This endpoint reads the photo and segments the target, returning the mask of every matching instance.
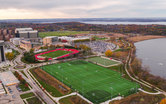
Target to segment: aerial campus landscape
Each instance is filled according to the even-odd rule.
[[[31,0],[25,1],[14,0],[15,4],[8,1],[3,1],[0,10],[0,33],[0,104],[166,104],[166,46],[166,14],[164,17],[162,10],[166,11],[165,4],[166,2],[161,0],[153,1],[144,7],[147,0],[141,0],[137,2],[126,0],[124,4],[124,0],[118,0],[118,3],[111,0],[96,1],[92,0],[78,1],[71,0],[70,2],[66,0],[59,1],[55,0],[51,2],[39,0],[41,2]],[[143,10],[139,8],[145,8]]]

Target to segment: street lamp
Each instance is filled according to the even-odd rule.
[[[111,100],[112,98],[112,94],[113,90],[112,92],[113,88],[111,87],[110,86],[111,92]]]

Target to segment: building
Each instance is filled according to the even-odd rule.
[[[81,40],[90,39],[90,37],[86,36],[74,37],[62,36],[63,37],[58,37],[59,42],[60,41],[64,41],[64,40],[68,42],[72,42],[77,40]]]
[[[0,40],[6,40],[4,41],[11,39],[9,38],[13,38],[14,37],[13,33],[14,35],[14,31],[13,30],[5,29],[0,29]]]
[[[31,29],[33,28],[16,28],[15,31],[15,36],[19,38],[38,38],[38,31],[36,30]]]
[[[0,40],[0,62],[1,62],[5,61],[5,57],[4,46],[4,41]]]
[[[37,50],[42,46],[42,43],[34,41],[33,41],[30,39],[24,39],[20,40],[20,44],[19,42],[20,48],[26,49],[24,50],[28,51],[32,49]]]
[[[58,37],[56,36],[49,36],[44,38],[43,39],[43,45],[50,45],[54,43],[54,42],[58,42]]]
[[[0,95],[3,94],[5,94],[6,93],[3,86],[1,80],[0,83]]]
[[[19,38],[11,38],[10,41],[12,43],[15,45],[19,45],[21,39]]]
[[[64,36],[60,37],[54,36],[50,36],[43,38],[43,45],[49,45],[47,46],[52,45],[58,45],[56,44],[61,45],[59,44],[64,45],[71,45],[72,43],[73,42],[79,40],[85,40],[89,39],[90,41],[90,37],[88,36],[73,37]]]
[[[0,73],[0,79],[2,82],[4,86],[9,86],[19,84],[19,81],[14,75],[11,71],[6,71],[8,72],[4,72]]]

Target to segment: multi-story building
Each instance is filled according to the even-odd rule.
[[[33,28],[16,28],[15,31],[15,36],[21,38],[38,38],[38,31],[36,30],[31,29]]]
[[[15,45],[19,45],[21,39],[19,38],[11,38],[10,41],[12,43]]]
[[[9,39],[14,37],[13,32],[12,30],[6,29],[0,29],[0,40],[9,40]]]
[[[30,49],[38,50],[42,45],[42,43],[40,42],[36,42],[29,39],[24,39],[20,40],[20,44],[19,42],[20,47],[26,50],[27,51],[32,50]]]
[[[0,62],[1,62],[5,61],[5,57],[4,48],[4,41],[1,40],[0,43]]]
[[[29,51],[31,49],[35,49],[35,50],[41,47],[42,43],[41,42],[41,38],[38,37],[38,31],[36,30],[31,29],[33,28],[16,28],[15,31],[15,36],[18,37],[13,40],[11,40],[13,44],[19,44],[19,46],[27,51]],[[19,40],[19,43],[15,41]]]
[[[49,36],[44,38],[43,39],[43,45],[50,45],[54,43],[54,42],[58,42],[58,37],[56,36]]]

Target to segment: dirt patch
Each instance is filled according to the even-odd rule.
[[[70,96],[62,99],[58,102],[60,102],[60,104],[90,104],[84,100],[80,97],[76,95],[73,96]]]
[[[158,104],[164,97],[164,95],[150,95],[143,93],[140,92],[140,93],[129,96],[121,100],[114,101],[109,103],[110,104]]]
[[[135,42],[137,42],[145,40],[153,39],[162,38],[166,38],[165,36],[160,36],[152,35],[148,35],[146,36],[140,36],[130,37],[129,40]]]
[[[82,99],[78,96],[72,96],[70,99],[70,101],[74,104],[89,104],[84,100]]]
[[[57,90],[63,94],[67,94],[70,93],[71,89],[67,86],[52,76],[50,75],[46,72],[39,68],[35,69],[34,68],[34,72],[41,80],[45,80],[43,81],[50,85],[57,89]]]

